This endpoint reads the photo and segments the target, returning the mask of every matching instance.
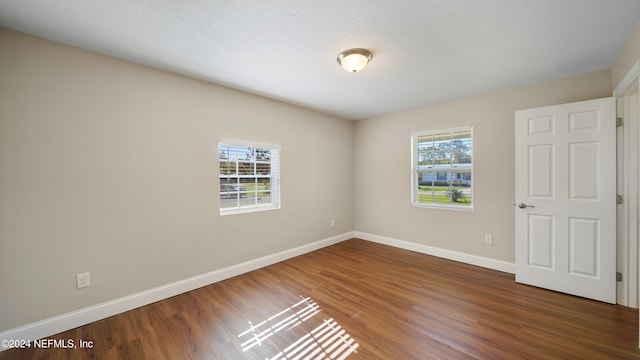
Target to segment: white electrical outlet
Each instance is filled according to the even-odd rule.
[[[492,245],[493,243],[493,239],[492,235],[485,235],[484,237],[484,241],[486,245]]]
[[[335,226],[335,220],[332,219],[330,222],[330,225],[333,229]]]
[[[76,275],[76,281],[77,289],[85,288],[86,287],[90,286],[90,274],[91,273],[87,272],[85,273],[81,273]]]

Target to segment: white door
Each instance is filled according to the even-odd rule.
[[[616,136],[614,97],[567,104],[517,111],[515,128],[516,162],[516,281],[522,283],[611,303],[616,303]]]

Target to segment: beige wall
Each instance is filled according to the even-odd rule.
[[[612,88],[614,89],[627,74],[633,65],[639,61],[640,61],[640,24],[639,22],[634,32],[631,36],[623,49],[620,53],[611,70],[612,76]]]
[[[0,28],[0,232],[0,332],[102,302],[348,232],[353,230],[353,123],[297,107],[46,41]],[[218,212],[217,145],[220,138],[276,143],[282,145],[282,210],[220,217]],[[75,273],[91,271],[92,287],[75,290]],[[336,228],[329,227],[331,219],[336,219]]]
[[[355,230],[372,234],[514,263],[514,192],[514,114],[516,110],[611,96],[611,81],[609,69],[570,78],[445,103],[357,122],[355,132]],[[474,212],[412,207],[411,202],[411,158],[410,137],[412,132],[451,128],[466,125],[474,125]],[[484,234],[494,235],[494,246],[484,245]]]

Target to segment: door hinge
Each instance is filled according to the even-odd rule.
[[[620,127],[624,125],[624,121],[622,117],[617,117],[616,120],[616,127]]]
[[[621,205],[619,204],[623,204],[623,196],[621,195],[616,195],[616,204]]]
[[[623,278],[622,273],[620,272],[616,272],[616,280],[617,282],[621,282]]]

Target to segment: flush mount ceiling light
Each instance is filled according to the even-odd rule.
[[[372,58],[372,53],[366,49],[358,48],[353,49],[345,50],[338,55],[337,60],[344,70],[354,74],[362,70],[368,63]]]

